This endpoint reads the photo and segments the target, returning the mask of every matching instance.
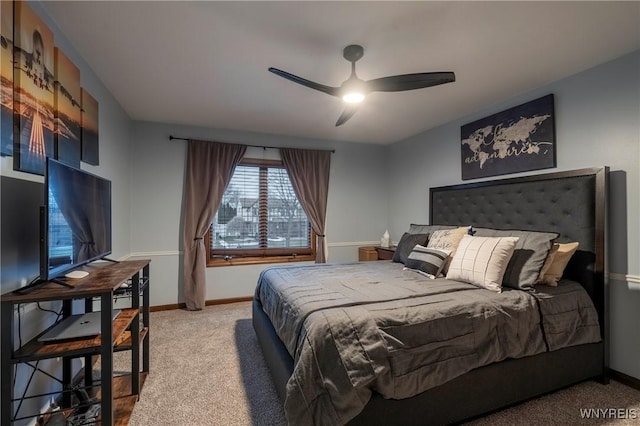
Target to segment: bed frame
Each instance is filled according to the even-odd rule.
[[[410,398],[399,400],[387,400],[375,392],[364,409],[349,425],[396,424],[450,424],[476,417],[587,380],[594,379],[608,384],[608,291],[605,279],[605,233],[607,197],[607,167],[601,167],[449,186],[430,189],[430,223],[442,225],[469,225],[499,229],[514,229],[560,232],[558,242],[580,241],[580,247],[567,267],[564,276],[579,282],[584,286],[593,301],[599,316],[602,340],[598,343],[575,346],[524,358],[509,359],[473,370],[446,383]],[[293,360],[276,334],[259,301],[253,300],[253,324],[280,399],[285,401],[286,383],[293,370]]]

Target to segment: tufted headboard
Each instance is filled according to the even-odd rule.
[[[579,282],[583,285],[593,300],[600,317],[601,332],[604,338],[606,327],[606,291],[604,278],[605,264],[605,231],[606,193],[608,168],[601,167],[561,172],[440,187],[430,189],[430,223],[436,225],[452,225],[536,231],[553,231],[559,233],[558,242],[578,241],[580,245],[566,269],[564,276]]]

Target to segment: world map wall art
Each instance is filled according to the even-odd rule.
[[[472,179],[556,167],[556,156],[554,108],[553,94],[551,94],[462,126],[461,137],[462,180]]]

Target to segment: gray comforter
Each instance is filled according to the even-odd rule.
[[[260,276],[256,294],[279,336],[294,359],[294,371],[287,385],[286,416],[290,425],[340,425],[346,423],[363,409],[374,390],[386,398],[407,398],[446,382],[475,368],[506,359],[523,357],[567,346],[600,341],[597,314],[588,296],[579,284],[565,281],[557,288],[545,287],[534,293],[507,289],[498,294],[469,284],[443,279],[431,280],[396,263],[379,261],[348,264],[266,268]]]

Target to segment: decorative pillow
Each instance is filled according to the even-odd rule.
[[[542,284],[552,286],[557,286],[570,259],[577,250],[579,243],[574,241],[573,243],[559,244],[554,244],[555,252],[549,254],[550,261],[545,263],[540,273],[540,276],[536,284]]]
[[[503,279],[508,264],[514,252],[518,237],[483,237],[464,235],[451,262],[446,278],[465,282],[497,292],[501,292]]]
[[[513,230],[499,230],[487,228],[475,228],[476,231],[475,236],[489,237],[519,237],[512,257],[506,269],[502,284],[509,287],[526,290],[531,289],[539,278],[540,272],[558,234],[553,232],[544,232]]]
[[[405,263],[405,267],[410,269],[415,270],[432,279],[434,279],[440,276],[442,269],[449,255],[450,251],[442,251],[428,248],[421,245],[416,245],[409,255]]]
[[[450,252],[450,257],[453,257],[460,241],[464,235],[466,235],[468,231],[468,227],[458,227],[458,228],[439,230],[435,231],[430,235],[427,248]],[[449,258],[445,263],[442,271],[445,275],[448,271],[449,264],[451,259]]]
[[[405,263],[409,255],[413,249],[417,245],[425,245],[429,237],[429,234],[410,234],[405,232],[398,243],[393,256],[392,261],[394,262]]]

